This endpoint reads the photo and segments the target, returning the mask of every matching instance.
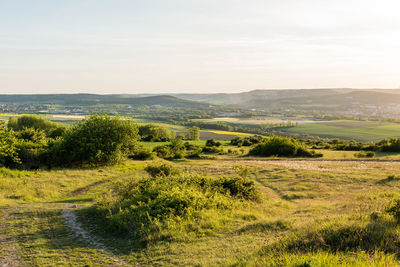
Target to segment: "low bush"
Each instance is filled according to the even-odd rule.
[[[148,124],[144,125],[140,125],[139,128],[139,134],[141,138],[142,141],[161,142],[169,141],[171,139],[171,135],[170,134],[166,128],[159,125],[151,124]]]
[[[209,139],[208,141],[207,139],[205,146],[208,147],[213,147],[213,146],[217,147],[222,146],[222,143],[218,141],[216,141],[213,139]]]
[[[151,151],[153,150],[140,146],[137,146],[131,153],[128,157],[128,158],[138,160],[147,160],[154,159],[155,155],[155,153]]]
[[[256,156],[263,156],[267,157],[271,156],[286,157],[320,157],[323,155],[312,151],[308,150],[305,144],[293,138],[277,136],[273,136],[268,138],[262,143],[256,145],[250,150],[249,154]]]
[[[42,131],[49,137],[54,138],[59,137],[63,135],[67,128],[64,126],[55,122],[50,121],[40,117],[31,115],[24,115],[18,118],[14,117],[11,117],[8,122],[8,128],[17,131],[21,131],[27,128],[30,128],[35,130]]]
[[[183,142],[181,137],[177,137],[173,139],[172,139],[170,143],[165,145],[157,146],[152,150],[157,154],[158,157],[166,159],[181,159],[185,157],[186,155],[186,148],[184,143]]]
[[[394,200],[394,202],[385,210],[386,212],[394,217],[398,225],[399,223],[400,225],[400,199],[396,199],[398,200]],[[393,176],[392,180],[396,179]],[[388,178],[389,179],[390,175]]]
[[[253,135],[255,136],[245,137],[236,137],[231,140],[230,143],[232,145],[240,147],[241,146],[250,146],[256,144],[262,143],[265,139],[265,138],[259,135]]]
[[[369,151],[367,152],[362,152],[356,153],[353,155],[357,158],[371,158],[375,157],[375,152]]]
[[[204,148],[203,146],[202,152],[207,153],[214,153],[219,154],[223,153],[223,148],[219,146],[205,146]]]
[[[163,163],[152,163],[154,164],[149,164],[145,169],[152,177],[163,176],[167,176],[180,174],[180,170],[172,165],[171,164]]]
[[[146,244],[162,240],[166,241],[183,239],[193,235],[203,235],[221,226],[223,220],[225,224],[230,210],[245,201],[258,199],[258,193],[253,183],[235,178],[235,179],[225,178],[221,180],[209,177],[191,176],[175,176],[153,175],[138,181],[130,181],[120,182],[107,194],[100,198],[95,206],[98,214],[105,220],[107,226],[111,229],[130,236]]]

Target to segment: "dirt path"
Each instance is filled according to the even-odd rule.
[[[79,239],[96,248],[103,251],[108,254],[115,262],[114,266],[140,266],[136,263],[127,263],[123,261],[119,258],[113,254],[112,249],[109,248],[102,243],[101,240],[87,231],[78,220],[74,210],[77,206],[73,206],[66,209],[62,210],[61,217],[65,222],[66,225],[74,236]]]
[[[62,218],[65,222],[67,227],[70,229],[74,236],[99,249],[103,250],[107,250],[106,246],[97,238],[84,229],[80,223],[78,222],[77,217],[74,212],[73,209],[64,209],[61,216]]]
[[[3,209],[1,210],[0,231],[0,267],[14,267],[23,266],[23,264],[20,260],[17,253],[17,243],[7,235],[7,231],[9,227],[8,222],[9,217],[13,215],[10,214],[10,210]]]

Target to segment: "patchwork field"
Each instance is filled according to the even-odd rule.
[[[394,123],[386,123],[362,121],[330,121],[332,122],[310,123],[299,123],[297,126],[290,128],[284,130],[290,133],[331,138],[335,138],[368,142],[371,141],[377,141],[385,138],[398,137],[400,136],[400,124]]]
[[[278,124],[286,121],[274,118],[240,118],[222,117],[218,117],[220,118],[206,119],[198,119],[194,121],[207,122],[224,122],[236,124],[252,124],[256,125],[261,124]]]
[[[229,213],[225,222],[201,236],[192,236],[180,241],[163,241],[143,247],[136,245],[128,237],[106,232],[97,226],[93,217],[87,217],[83,211],[94,204],[98,196],[107,191],[114,182],[130,179],[140,180],[148,175],[143,171],[148,162],[130,161],[116,166],[97,169],[84,169],[23,171],[0,169],[0,261],[11,263],[10,266],[137,266],[142,265],[159,266],[331,266],[398,266],[400,251],[394,244],[400,240],[398,232],[393,219],[385,215],[384,209],[394,199],[400,198],[400,180],[387,178],[391,175],[397,175],[400,167],[400,162],[351,160],[343,161],[324,159],[317,160],[285,159],[262,159],[223,155],[214,160],[190,160],[171,163],[184,172],[196,173],[203,176],[230,177],[237,175],[233,167],[240,166],[247,169],[247,178],[255,182],[262,195],[262,202],[247,204]],[[346,242],[347,250],[342,250],[339,243],[334,243],[330,238],[342,238],[343,233],[348,233],[349,239],[337,242]],[[381,241],[370,244],[368,238],[358,241],[372,226],[376,228],[370,237]],[[319,249],[314,249],[314,239],[319,240]],[[349,240],[353,236],[358,238]]]

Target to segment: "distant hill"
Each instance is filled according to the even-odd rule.
[[[74,105],[85,105],[108,104],[117,104],[140,105],[154,106],[156,105],[166,107],[207,107],[209,104],[188,100],[181,99],[173,96],[165,95],[142,96],[132,95],[106,95],[84,94],[38,94],[36,95],[0,95],[0,103],[14,103],[49,104]]]
[[[135,106],[142,105],[151,106],[199,108],[207,108],[210,104],[217,105],[248,109],[272,109],[289,107],[306,108],[317,107],[317,109],[322,109],[334,106],[338,109],[355,105],[364,105],[368,104],[375,105],[400,104],[400,89],[364,89],[338,88],[336,89],[297,89],[275,90],[255,90],[247,92],[227,94],[228,93],[204,94],[167,94],[163,95],[141,94],[115,94],[107,95],[85,94],[50,94],[16,95],[0,95],[0,103],[18,103],[74,105],[85,105],[90,106],[100,104],[125,104]]]
[[[236,105],[243,108],[255,108],[260,109],[269,108],[273,108],[304,105],[315,106],[313,107],[320,106],[322,110],[325,107],[331,106],[344,107],[348,107],[360,105],[377,105],[400,104],[400,93],[391,93],[372,91],[357,91],[359,90],[346,93],[319,94],[303,96],[298,95],[294,97],[262,99],[260,98],[241,102]]]
[[[338,88],[336,89],[297,89],[275,90],[255,90],[241,93],[225,94],[173,94],[179,98],[195,101],[201,101],[216,104],[221,104],[243,108],[255,108],[259,109],[270,108],[276,108],[297,105],[314,105],[347,106],[357,104],[375,104],[380,105],[398,103],[400,104],[400,89],[364,89]]]
[[[195,101],[201,101],[215,104],[219,104],[234,105],[243,106],[243,103],[251,102],[256,100],[261,101],[266,100],[264,101],[272,100],[288,98],[297,97],[319,96],[350,92],[353,90],[351,89],[291,89],[271,90],[273,89],[263,90],[259,89],[246,92],[239,93],[225,94],[221,93],[213,94],[172,94],[172,95],[183,99]]]

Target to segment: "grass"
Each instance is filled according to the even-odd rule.
[[[345,251],[339,251],[323,249],[309,250],[311,243],[296,243],[296,237],[314,236],[316,240],[327,238],[326,233],[339,238],[344,228],[365,229],[372,221],[370,214],[378,214],[382,221],[382,231],[399,231],[392,218],[384,215],[384,209],[392,200],[400,197],[400,179],[386,179],[392,175],[398,176],[399,161],[363,160],[335,160],[337,151],[332,151],[332,155],[326,158],[309,160],[297,159],[277,159],[251,158],[227,155],[217,156],[216,160],[187,160],[173,163],[182,172],[216,177],[237,175],[234,166],[245,168],[247,177],[254,181],[262,196],[262,202],[247,203],[227,212],[221,217],[217,214],[212,214],[217,221],[225,216],[226,220],[219,222],[220,226],[199,236],[194,236],[186,240],[156,242],[148,246],[140,246],[124,236],[114,234],[96,226],[96,218],[84,216],[82,212],[77,213],[85,229],[101,239],[108,249],[103,250],[73,235],[61,216],[62,211],[74,207],[79,211],[92,206],[96,198],[110,189],[117,180],[140,179],[146,176],[144,169],[148,162],[131,161],[112,167],[97,169],[83,169],[23,171],[0,169],[0,255],[5,251],[26,266],[99,266],[121,265],[196,266],[339,266],[398,266],[400,262],[396,253],[376,241],[376,248],[370,251],[366,246]],[[282,250],[278,255],[268,252],[279,243]],[[297,250],[285,249],[291,244],[297,244]],[[8,242],[2,242],[5,237]]]
[[[398,137],[400,136],[400,124],[392,123],[378,123],[354,121],[331,121],[333,122],[319,123],[310,123],[298,124],[297,126],[290,128],[284,130],[290,133],[323,137],[330,138],[335,138],[367,142],[372,141],[378,141],[385,138]]]

